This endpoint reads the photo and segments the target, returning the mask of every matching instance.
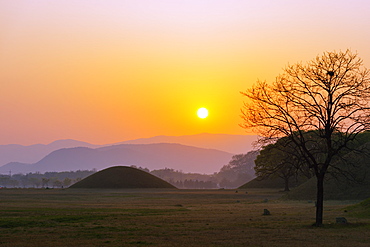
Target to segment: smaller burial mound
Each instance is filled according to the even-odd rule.
[[[264,179],[254,178],[254,179],[246,183],[238,188],[239,189],[259,188],[276,188],[281,189],[279,188],[284,188],[284,180],[280,178],[268,178]]]
[[[355,217],[364,218],[370,218],[370,198],[367,199],[357,204],[350,206],[349,206],[344,210],[350,215]]]
[[[106,189],[111,189],[134,188],[177,188],[165,181],[151,174],[141,170],[135,168],[123,166],[115,166],[103,170],[93,174],[78,182],[68,188],[83,188]]]
[[[285,183],[283,179],[279,177],[271,177],[262,179],[258,178],[255,178],[252,180],[239,187],[239,189],[260,188],[267,188],[282,189],[285,187]],[[308,180],[304,178],[294,179],[296,178],[292,178],[290,179],[289,180],[289,188],[291,189],[298,186],[303,183],[307,181]]]
[[[337,170],[328,170],[324,184],[324,200],[362,200],[370,198],[370,168],[368,159],[370,154],[370,141],[359,148],[348,153],[342,158],[343,162],[336,165],[337,169],[341,169],[341,173],[335,173]],[[314,200],[316,197],[317,180],[315,176],[309,180],[293,190],[287,195],[287,199],[298,200]]]

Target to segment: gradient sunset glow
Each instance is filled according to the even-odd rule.
[[[238,93],[248,88],[258,79],[272,81],[287,64],[310,60],[326,51],[351,49],[359,54],[366,67],[370,68],[370,18],[368,14],[370,2],[365,0],[343,1],[296,1],[292,0],[270,1],[247,1],[243,0],[225,1],[216,0],[162,1],[137,0],[125,1],[114,0],[46,1],[16,0],[12,1],[0,0],[0,144],[16,143],[21,144],[48,143],[58,139],[70,138],[100,144],[159,135],[182,135],[204,133],[246,134],[244,130],[237,125],[241,122],[240,113],[244,98]],[[194,113],[203,104],[212,113],[205,121],[197,117]]]

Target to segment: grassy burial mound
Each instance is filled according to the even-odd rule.
[[[259,178],[254,178],[254,179],[250,181],[239,187],[239,189],[258,188],[283,188],[284,186],[284,181],[280,178],[267,178],[262,180]]]
[[[346,181],[342,179],[338,181],[332,177],[328,176],[328,179],[324,183],[324,196],[325,200],[362,200],[370,197],[370,189],[369,179],[366,179],[366,181],[357,182],[353,181]],[[290,191],[287,195],[287,199],[298,200],[307,200],[305,199],[314,200],[316,197],[316,179],[317,178],[313,177],[305,183]]]
[[[90,188],[101,189],[136,188],[175,188],[174,186],[163,180],[153,175],[141,170],[135,168],[122,166],[115,166],[103,170],[93,174],[78,182],[69,187],[72,188]]]
[[[254,179],[250,181],[239,187],[239,189],[258,188],[284,188],[284,180],[280,178],[265,178],[267,179],[254,178]]]
[[[329,170],[328,173],[327,178],[324,182],[324,196],[325,200],[363,200],[370,197],[370,168],[369,164],[370,150],[370,142],[369,142],[359,148],[360,151],[352,151],[343,157],[343,163],[338,167],[342,169],[341,173]],[[316,178],[314,177],[303,184],[291,191],[287,196],[290,199],[297,200],[314,199],[316,195]]]
[[[352,170],[352,176],[350,180],[344,175],[337,175],[335,178],[329,173],[326,180],[324,182],[324,196],[325,200],[362,200],[370,197],[370,167],[365,163],[359,162],[357,167]],[[313,177],[309,180],[302,178],[297,181],[292,180],[290,187],[291,191],[284,197],[293,200],[315,200],[316,196],[316,177]],[[284,188],[284,181],[280,178],[268,178],[261,181],[256,178],[238,188],[240,189],[259,188],[272,188],[279,189]]]
[[[341,162],[336,166],[341,170],[335,169],[329,169],[324,184],[324,200],[363,200],[370,197],[370,167],[369,163],[370,153],[370,141],[345,154],[340,160],[336,162]],[[291,189],[291,191],[284,197],[293,200],[315,200],[317,183],[316,177],[307,180],[303,177],[295,181],[294,177],[289,184]],[[259,180],[257,178],[241,186],[240,189],[257,188],[284,188],[283,179],[271,177],[263,180]]]
[[[349,214],[349,215],[361,218],[370,218],[370,198],[367,199],[357,204],[347,207],[346,210]]]
[[[284,180],[282,178],[278,177],[269,177],[267,178],[262,179],[258,178],[255,178],[252,180],[239,187],[239,189],[259,188],[271,188],[280,189],[284,188],[285,184]],[[289,186],[291,190],[292,189],[308,180],[304,178],[299,178],[298,180],[294,178],[290,178],[289,182]]]

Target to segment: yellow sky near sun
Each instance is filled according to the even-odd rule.
[[[239,92],[248,88],[258,79],[272,80],[289,63],[309,60],[327,50],[354,49],[369,64],[370,21],[366,10],[370,7],[369,2],[363,1],[308,1],[216,1],[205,0],[175,1],[117,1],[82,0],[76,1],[32,1],[28,0],[0,1],[0,116],[0,144],[17,143],[23,144],[46,143],[58,139],[69,138],[98,143],[106,143],[159,135],[181,135],[205,132],[214,133],[241,134],[246,132],[238,126],[241,120],[239,116],[243,101]],[[211,112],[207,119],[200,120],[196,115],[198,107],[205,107]]]

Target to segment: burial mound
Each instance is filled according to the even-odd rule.
[[[72,188],[85,188],[108,189],[131,188],[175,188],[174,186],[163,180],[151,174],[141,170],[135,168],[123,166],[115,166],[103,170],[93,174],[78,182],[69,187]]]

